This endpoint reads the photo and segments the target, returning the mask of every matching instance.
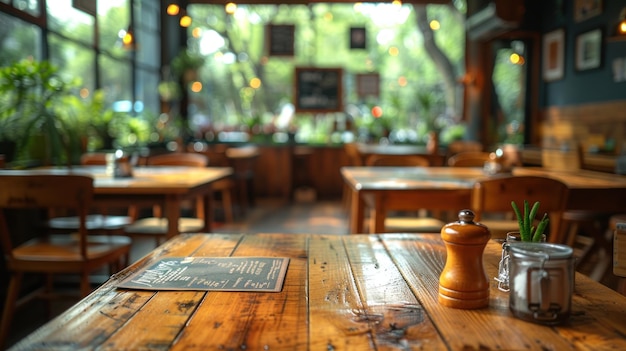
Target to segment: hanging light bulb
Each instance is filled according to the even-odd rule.
[[[183,15],[180,19],[180,21],[179,22],[181,27],[185,27],[186,28],[190,26],[192,22],[192,18],[188,15]]]
[[[235,3],[231,2],[230,2],[225,5],[225,11],[226,13],[231,15],[235,13],[237,9],[237,5]]]
[[[128,28],[129,29],[123,30],[123,29],[118,32],[119,41],[122,47],[123,48],[127,50],[134,50],[136,47],[136,42],[133,29],[131,24]]]
[[[171,4],[167,6],[166,13],[169,15],[174,16],[178,15],[180,11],[180,7],[176,4]]]

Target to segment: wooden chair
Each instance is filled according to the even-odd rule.
[[[437,218],[425,215],[426,209],[417,214],[397,214],[385,217],[384,232],[420,232],[425,233],[440,232],[442,227],[447,223]],[[367,166],[386,167],[392,166],[401,167],[430,167],[430,160],[425,157],[417,155],[385,155],[375,154],[368,157],[366,163]],[[370,228],[373,228],[373,220],[375,216],[373,209],[370,213]],[[366,200],[369,204],[370,208],[374,207],[371,201]]]
[[[475,220],[485,225],[490,229],[492,238],[505,239],[506,233],[519,230],[518,222],[513,213],[511,202],[515,201],[521,210],[525,199],[532,205],[536,201],[541,202],[537,217],[541,217],[545,213],[549,213],[550,223],[548,241],[553,242],[556,237],[553,233],[559,233],[562,213],[564,212],[568,195],[568,187],[562,182],[552,178],[533,176],[517,176],[503,175],[481,180],[475,184],[472,195],[472,209],[476,214]]]
[[[86,217],[86,224],[88,231],[93,234],[122,234],[124,227],[133,222],[134,218],[134,208],[124,209],[125,215],[112,214],[110,208],[99,207],[95,209]],[[46,224],[49,229],[53,231],[59,231],[64,232],[77,229],[79,225],[79,218],[75,216],[67,216],[59,215],[52,211],[49,215],[49,219]],[[99,152],[93,153],[86,153],[82,155],[80,159],[81,165],[88,166],[103,166],[107,164],[106,157],[107,153]]]
[[[465,151],[452,155],[447,161],[448,166],[455,167],[483,167],[486,162],[492,160],[491,153],[479,151]]]
[[[134,237],[150,236],[154,238],[157,246],[160,245],[161,241],[165,237],[167,230],[167,219],[161,217],[162,209],[157,205],[152,208],[153,213],[152,217],[140,218],[136,220],[131,224],[125,227],[124,234]],[[204,155],[197,153],[185,153],[169,153],[152,156],[147,159],[147,166],[175,166],[198,167],[206,167],[209,162],[208,158]],[[204,204],[202,198],[198,198],[193,205],[187,207],[195,207],[195,217],[183,217],[179,219],[179,232],[183,233],[203,231],[204,225]],[[232,221],[232,207],[231,190],[233,186],[232,179],[228,178],[214,184],[213,189],[220,192],[222,196],[223,204],[228,220]]]
[[[480,152],[484,151],[483,146],[479,141],[469,140],[455,140],[448,144],[446,151],[446,160],[458,153],[471,151],[474,152]]]
[[[254,205],[255,194],[254,185],[254,180],[256,164],[260,154],[258,147],[253,145],[238,147],[232,147],[225,150],[225,156],[227,160],[227,165],[233,169],[233,177],[234,189],[241,214],[245,214],[248,208]]]
[[[80,295],[84,297],[91,291],[89,277],[92,272],[107,266],[115,271],[127,265],[132,240],[124,236],[89,236],[86,223],[87,212],[92,204],[93,192],[93,180],[90,176],[77,174],[69,175],[34,173],[26,171],[0,171],[0,238],[7,268],[11,276],[6,297],[0,330],[0,349],[6,341],[16,308],[37,296],[51,297],[52,290],[53,274],[77,274],[80,278]],[[25,211],[31,213],[52,208],[62,208],[75,212],[79,219],[78,229],[70,234],[56,235],[49,235],[46,230],[34,230],[27,232],[15,232],[16,229],[31,229],[28,223],[20,223],[10,222],[10,218],[15,218],[17,211]],[[21,284],[25,274],[45,274],[48,282],[37,292],[42,294],[29,294],[25,297],[20,297]],[[10,216],[5,210],[11,210]]]
[[[588,274],[593,280],[600,280],[607,270],[599,267],[608,267],[611,253],[606,245],[602,245],[609,221],[610,214],[602,212],[577,210],[567,210],[563,212],[561,230],[559,234],[562,237],[560,241],[574,247],[583,247],[583,251],[589,252],[595,249],[595,251],[609,251],[607,252],[595,252],[602,255],[603,259],[599,261],[597,266]],[[575,172],[584,169],[584,150],[582,144],[573,144],[566,148],[542,148],[541,153],[542,163],[542,167],[554,170],[568,172]],[[584,254],[576,264],[583,265],[589,256]]]
[[[366,166],[384,166],[382,167],[391,166],[399,166],[430,167],[430,160],[426,157],[418,155],[389,155],[373,154],[368,157],[366,161]]]

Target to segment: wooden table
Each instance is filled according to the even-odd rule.
[[[160,204],[163,208],[163,216],[168,219],[168,238],[178,234],[178,223],[180,216],[181,203],[186,200],[193,200],[200,196],[204,197],[204,207],[205,231],[210,233],[213,216],[213,212],[211,207],[212,187],[213,183],[232,174],[232,169],[228,167],[211,167],[201,168],[197,167],[159,166],[152,167],[146,166],[133,168],[133,177],[127,178],[114,178],[106,174],[105,166],[78,166],[70,169],[38,170],[31,170],[34,172],[38,171],[47,172],[53,171],[58,173],[75,172],[88,173],[94,177],[94,200],[95,204],[107,207],[123,207],[134,205],[150,207],[155,204]]]
[[[350,233],[363,233],[363,223],[366,197],[373,197],[375,215],[373,232],[382,232],[385,218],[385,210],[398,210],[413,211],[424,208],[435,210],[447,210],[458,211],[470,206],[471,194],[474,183],[487,177],[481,168],[449,167],[342,167],[341,173],[351,192]],[[531,175],[552,177],[562,181],[570,188],[567,210],[585,210],[602,211],[608,213],[626,211],[626,176],[590,171],[569,172],[529,167],[519,167],[512,170],[512,175]]]
[[[495,279],[502,246],[494,241],[489,242],[484,255],[485,269],[490,282],[489,308],[474,310],[451,309],[438,304],[438,279],[445,262],[446,250],[438,234],[400,234],[335,236],[291,234],[182,234],[172,239],[114,277],[77,304],[15,345],[14,350],[69,349],[138,350],[144,349],[179,350],[411,350],[611,350],[626,349],[626,297],[580,274],[576,274],[570,321],[564,325],[552,327],[526,322],[513,317],[508,307],[508,293],[498,291]],[[124,290],[116,288],[116,283],[131,273],[148,266],[158,258],[177,256],[266,256],[291,258],[282,292],[221,292]]]
[[[351,193],[349,233],[364,233],[364,216],[367,196],[373,204],[375,214],[373,228],[369,228],[372,233],[380,233],[384,231],[384,226],[386,211],[394,210],[403,211],[414,211],[422,209],[450,211],[458,211],[469,207],[471,202],[471,193],[475,182],[486,177],[482,168],[458,167],[342,167],[341,173]]]

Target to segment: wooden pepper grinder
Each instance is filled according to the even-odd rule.
[[[459,221],[446,224],[441,231],[441,235],[446,247],[447,255],[445,266],[440,276],[438,300],[440,304],[449,307],[463,309],[477,309],[489,306],[489,282],[483,264],[483,254],[485,247],[491,236],[487,227],[473,221],[475,216],[472,211],[467,209],[459,212]]]

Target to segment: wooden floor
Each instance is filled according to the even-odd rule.
[[[214,231],[222,233],[289,233],[300,234],[307,233],[344,235],[348,233],[348,217],[340,201],[292,202],[281,200],[263,200],[257,200],[255,207],[243,215],[239,212],[232,224],[218,223]],[[16,311],[8,346],[26,336],[48,320],[45,303],[38,300],[34,300]],[[133,246],[131,254],[131,263],[142,257],[156,246],[152,240],[143,240],[139,239]],[[77,302],[79,298],[69,297],[54,302],[50,314],[51,318]],[[100,280],[107,279],[103,275]]]

